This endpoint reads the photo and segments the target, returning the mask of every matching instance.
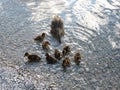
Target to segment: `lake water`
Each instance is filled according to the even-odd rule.
[[[0,0],[0,86],[1,90],[61,90],[119,90],[120,86],[120,0]],[[42,49],[41,44],[34,42],[35,37],[42,33],[43,31],[47,34],[46,38],[51,44],[51,49],[49,53],[52,54],[55,48],[62,50],[65,45],[70,45],[71,49],[71,53],[69,56],[71,60],[71,65],[64,73],[61,65],[61,61],[54,65],[47,65],[45,58],[45,51]],[[62,44],[60,44],[51,36],[50,31],[50,26],[52,19],[55,15],[59,15],[63,19],[64,23],[65,32],[65,36],[62,41]],[[40,63],[27,63],[27,59],[23,57],[25,52],[36,53],[34,54],[40,55],[42,59]],[[73,56],[76,51],[80,51],[82,55],[82,62],[77,67],[73,61]]]

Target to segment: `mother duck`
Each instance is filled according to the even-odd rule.
[[[58,16],[54,16],[53,20],[51,22],[51,28],[50,32],[54,38],[60,42],[61,44],[61,38],[65,35],[64,28],[63,20]]]

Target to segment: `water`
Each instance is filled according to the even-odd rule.
[[[98,89],[107,90],[118,90],[120,87],[119,79],[120,73],[120,0],[103,0],[105,1],[97,0],[61,0],[57,1],[53,0],[28,0],[30,1],[24,0],[0,0],[0,88],[3,90],[11,89],[10,90],[53,90],[100,90]],[[51,41],[51,49],[50,53],[53,54],[53,50],[56,48],[62,49],[64,45],[70,45],[72,50],[71,56],[70,56],[72,64],[67,70],[67,72],[62,72],[61,61],[54,65],[50,65],[46,64],[45,59],[45,53],[42,49],[41,45],[35,43],[33,38],[43,32],[47,33],[47,38],[45,39]],[[65,32],[66,34],[61,45],[53,38],[49,32],[50,30],[50,23],[54,15],[60,15],[64,21]],[[34,63],[30,64],[24,62],[28,61],[23,57],[26,51],[31,53],[35,53],[42,57],[42,62],[38,63]],[[82,54],[82,61],[80,66],[76,66],[73,60],[73,55],[76,51],[80,51]]]

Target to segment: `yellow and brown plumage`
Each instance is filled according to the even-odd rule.
[[[54,53],[55,58],[59,60],[62,59],[62,54],[57,48],[56,50],[55,48]]]
[[[62,53],[63,55],[64,56],[70,53],[71,52],[70,47],[71,46],[65,46],[63,49]]]
[[[45,38],[46,34],[44,33],[43,33],[42,34],[38,36],[35,38],[33,39],[36,41],[42,42]]]
[[[81,60],[81,55],[78,51],[74,56],[74,62],[77,64],[75,65],[79,65]]]
[[[63,21],[59,16],[55,16],[52,21],[51,24],[51,30],[50,31],[53,37],[57,39],[55,40],[58,40],[61,44],[61,39],[64,35],[65,34],[64,30],[64,26]]]
[[[62,66],[64,71],[66,71],[66,68],[70,66],[71,63],[69,58],[67,56],[62,62]]]
[[[48,64],[55,64],[57,61],[57,59],[56,59],[47,53],[46,53],[45,57],[46,55],[46,60]]]
[[[45,50],[49,50],[50,49],[49,45],[51,44],[47,41],[43,41],[42,44],[43,49]]]
[[[25,55],[28,59],[28,62],[38,62],[42,59],[40,57],[34,54],[29,54],[27,51],[24,55],[25,58]]]

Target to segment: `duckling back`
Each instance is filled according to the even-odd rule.
[[[39,62],[41,59],[39,56],[35,55],[29,55],[28,58],[28,62]]]
[[[57,61],[55,58],[48,54],[46,54],[46,60],[48,64],[55,64]]]

